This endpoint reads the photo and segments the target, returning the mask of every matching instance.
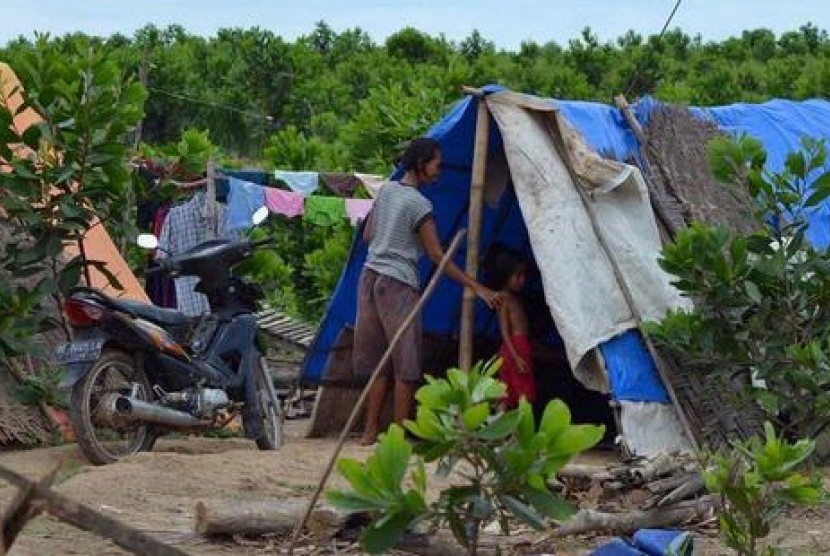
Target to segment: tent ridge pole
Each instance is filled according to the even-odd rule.
[[[489,143],[490,125],[490,114],[485,96],[477,96],[478,106],[469,202],[467,247],[465,269],[468,275],[477,279],[479,264],[479,251],[483,206],[483,196]],[[462,312],[459,349],[459,366],[461,370],[468,371],[472,366],[474,339],[476,294],[471,288],[465,287],[462,300]]]

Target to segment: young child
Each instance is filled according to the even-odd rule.
[[[488,287],[504,294],[503,304],[498,311],[499,325],[503,342],[499,353],[503,360],[500,375],[501,380],[506,383],[508,391],[504,403],[506,408],[515,408],[523,396],[530,403],[536,398],[536,388],[532,357],[532,350],[528,332],[528,320],[519,296],[526,283],[528,264],[518,253],[504,246],[495,245],[491,248],[485,260],[485,266],[488,276]]]

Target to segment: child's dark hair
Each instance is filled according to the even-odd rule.
[[[439,143],[435,140],[430,138],[422,137],[412,140],[400,158],[399,163],[405,172],[412,171],[420,171],[421,167],[433,159],[436,154],[440,149]]]
[[[522,267],[527,265],[528,261],[517,251],[505,245],[498,243],[493,243],[484,258],[482,266],[486,273],[486,278],[485,285],[491,289],[498,291],[503,289],[510,278]]]

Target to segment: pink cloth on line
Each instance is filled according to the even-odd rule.
[[[304,198],[302,194],[291,191],[286,191],[271,187],[266,187],[265,191],[266,205],[271,212],[289,217],[295,217],[304,214]]]
[[[345,202],[346,213],[352,225],[354,226],[370,212],[374,202],[372,199],[346,199]]]

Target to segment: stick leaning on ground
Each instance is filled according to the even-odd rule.
[[[441,276],[446,265],[452,257],[459,246],[466,230],[462,229],[457,232],[436,269],[431,279],[414,307],[391,340],[383,356],[371,375],[353,409],[336,445],[333,453],[301,520],[297,525],[293,533],[289,548],[289,553],[293,553],[293,549],[307,522],[331,473],[347,437],[350,433],[370,391],[381,371],[391,358],[392,352],[400,340],[404,332],[419,314],[421,309],[434,290]]]

